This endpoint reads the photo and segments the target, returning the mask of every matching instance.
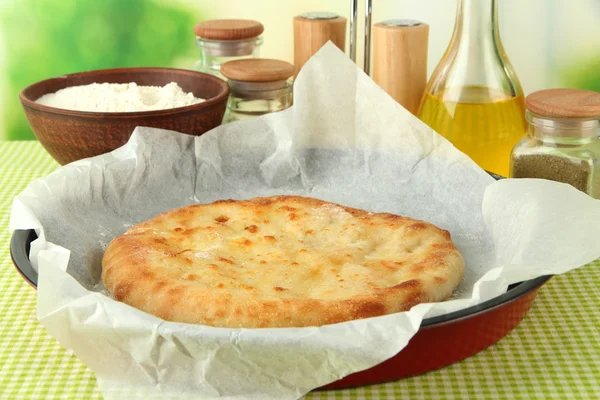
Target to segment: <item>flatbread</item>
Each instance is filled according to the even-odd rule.
[[[447,300],[463,277],[464,263],[448,232],[429,223],[387,213],[372,213],[310,198],[294,196],[273,196],[240,201],[227,200],[201,205],[193,205],[169,211],[137,225],[111,242],[104,253],[102,277],[105,287],[118,300],[166,320],[231,328],[290,327],[317,326],[405,311],[418,303]]]

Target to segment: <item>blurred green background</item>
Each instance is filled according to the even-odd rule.
[[[562,76],[562,80],[567,87],[573,87],[582,88],[598,92],[600,92],[600,48],[596,54],[590,54],[589,58],[585,59],[580,63],[575,63],[568,68],[565,68]],[[600,23],[600,16],[599,18],[599,25]]]
[[[292,1],[270,0],[0,0],[0,139],[34,139],[18,99],[18,93],[25,87],[40,80],[69,73],[106,68],[136,66],[163,66],[191,68],[198,56],[192,25],[200,20],[215,18],[246,18],[260,20],[265,27],[261,56],[293,61],[293,39],[292,20],[294,16],[309,11],[333,11],[348,18],[350,0],[312,0]],[[600,0],[500,0],[499,5],[500,33],[506,50],[526,93],[549,87],[575,87],[600,91]],[[393,18],[413,18],[430,24],[428,72],[432,71],[447,47],[455,21],[456,0],[376,0],[373,6],[373,23]],[[362,24],[365,0],[359,0],[358,37],[363,38]],[[360,38],[357,59],[358,64],[362,65],[362,42]]]

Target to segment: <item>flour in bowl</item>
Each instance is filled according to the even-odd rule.
[[[163,87],[157,86],[140,86],[135,83],[116,84],[112,83],[95,83],[87,85],[68,87],[49,94],[43,95],[35,103],[57,108],[80,111],[101,112],[135,112],[168,109],[196,104],[204,101],[204,99],[194,97],[193,93],[185,93],[177,83],[171,82]]]

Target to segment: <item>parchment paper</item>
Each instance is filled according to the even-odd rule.
[[[40,237],[33,245],[31,257],[39,271],[37,317],[50,333],[94,371],[106,399],[140,398],[147,399],[296,399],[312,389],[377,364],[399,352],[416,332],[423,318],[467,307],[503,293],[509,284],[546,274],[563,273],[600,257],[600,203],[567,185],[537,180],[509,180],[497,182],[446,141],[391,99],[334,46],[328,43],[305,66],[296,80],[294,106],[283,112],[222,126],[198,138],[157,129],[137,128],[127,145],[109,154],[72,163],[33,183],[15,199],[11,216],[11,229],[36,229]],[[242,199],[276,194],[306,195],[376,212],[391,212],[429,221],[451,232],[454,241],[466,260],[467,274],[452,301],[417,306],[408,312],[327,326],[295,329],[226,329],[166,322],[107,297],[100,282],[101,257],[108,242],[131,226],[170,208],[228,198]]]

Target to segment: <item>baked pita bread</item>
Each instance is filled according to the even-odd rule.
[[[405,311],[419,303],[440,301],[448,298],[462,279],[464,271],[463,259],[451,241],[449,233],[429,223],[391,214],[367,212],[311,198],[292,196],[274,196],[241,201],[227,200],[201,205],[193,205],[169,211],[137,225],[111,242],[104,254],[102,277],[105,287],[118,300],[166,320],[231,328],[291,327],[317,326]]]

